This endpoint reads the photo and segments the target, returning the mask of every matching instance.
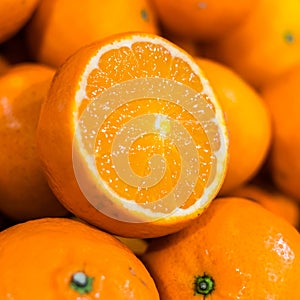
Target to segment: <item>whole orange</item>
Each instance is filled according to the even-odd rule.
[[[280,191],[274,186],[270,184],[265,183],[257,184],[253,183],[249,183],[242,186],[231,192],[229,196],[241,197],[249,199],[256,202],[260,204],[267,209],[277,215],[280,216],[286,220],[291,224],[297,228],[300,220],[300,216],[299,203],[296,199],[285,194]]]
[[[255,9],[257,4],[261,0],[242,0],[238,1],[234,0],[227,0],[223,1],[213,0],[200,1],[192,0],[179,0],[175,1],[169,0],[151,0],[164,29],[175,36],[188,37],[201,41],[209,41],[218,39],[228,31],[238,26],[245,18],[249,13]]]
[[[201,58],[196,58],[197,63],[203,69],[215,92],[222,107],[228,127],[229,135],[229,157],[227,173],[223,184],[220,193],[224,195],[251,179],[258,172],[264,161],[268,152],[271,142],[271,120],[268,108],[265,104],[261,96],[237,73],[228,67],[215,61]]]
[[[271,0],[260,0],[256,7],[242,23],[220,39],[215,44],[208,46],[207,55],[224,63],[232,68],[251,84],[257,88],[261,88],[265,84],[287,70],[300,61],[300,24],[299,20],[300,16],[300,2],[297,0],[277,1]]]
[[[275,80],[271,82],[262,89],[262,95],[271,113],[274,129],[273,140],[269,164],[272,178],[278,187],[291,196],[300,199],[299,181],[300,173],[300,159],[299,155],[300,147],[300,137],[298,132],[300,125],[300,120],[299,116],[300,104],[299,100],[300,96],[299,81],[300,83],[300,64],[298,64],[285,73],[280,76]]]
[[[0,210],[6,215],[15,220],[20,221],[45,216],[58,216],[65,215],[67,212],[57,200],[49,188],[44,175],[42,171],[36,149],[36,130],[42,101],[46,94],[55,71],[51,68],[41,65],[32,63],[14,65],[4,74],[0,78],[0,163],[1,167],[0,178]]]
[[[40,0],[1,0],[0,5],[0,43],[2,43],[10,38],[18,32],[25,24],[29,20],[33,13],[36,7]]]
[[[204,214],[196,220],[193,224],[179,232],[169,236],[154,240],[150,244],[148,250],[142,259],[155,281],[162,300],[197,299],[210,299],[214,300],[237,299],[300,299],[300,292],[298,279],[300,275],[300,236],[296,229],[286,221],[270,212],[257,203],[241,198],[221,198],[213,201]]]
[[[77,221],[61,218],[44,218],[26,222],[10,227],[0,233],[0,256],[1,272],[0,276],[1,284],[0,299],[16,299],[21,300],[32,299],[55,300],[59,299],[70,300],[79,300],[106,299],[122,300],[131,299],[158,300],[159,296],[153,280],[142,263],[129,249],[116,239],[108,234]]]
[[[81,47],[92,42],[96,41],[117,33],[133,31],[138,31],[152,33],[158,33],[158,28],[155,15],[147,0],[107,0],[103,1],[93,0],[78,1],[68,0],[42,0],[27,28],[26,34],[29,48],[32,55],[35,60],[57,67],[69,56]]]

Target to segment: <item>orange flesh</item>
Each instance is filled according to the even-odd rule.
[[[131,79],[151,77],[158,77],[172,79],[185,84],[197,91],[201,92],[203,87],[198,76],[193,72],[188,64],[178,57],[172,57],[172,54],[166,49],[160,45],[143,42],[136,42],[130,47],[122,47],[110,50],[103,54],[98,64],[98,68],[94,70],[89,74],[86,93],[88,99],[83,99],[78,112],[83,112],[89,101],[94,100],[106,89],[117,83],[123,82]],[[159,69],[155,67],[159,65]]]
[[[180,207],[187,208],[194,204],[201,196],[215,174],[215,158],[212,152],[220,148],[220,139],[218,128],[215,123],[208,121],[205,129],[198,124],[196,118],[180,105],[160,99],[143,98],[135,100],[120,106],[109,115],[98,132],[94,152],[97,170],[101,178],[119,197],[139,203],[150,203],[159,200],[175,188],[183,168],[179,151],[172,141],[164,136],[163,132],[172,130],[169,120],[175,120],[181,124],[193,138],[193,142],[198,150],[199,168],[195,185],[188,198]],[[175,57],[165,48],[161,45],[144,42],[135,42],[130,48],[125,46],[105,52],[101,57],[97,67],[90,72],[87,80],[86,91],[87,98],[82,99],[78,108],[78,118],[92,101],[96,100],[107,89],[119,83],[134,79],[154,77],[171,79],[188,86],[198,93],[202,91],[202,97],[213,112],[215,112],[213,104],[203,92],[203,88],[200,79],[186,62],[179,57]],[[165,159],[165,172],[162,178],[157,184],[143,188],[130,185],[123,181],[117,173],[113,161],[113,142],[120,129],[131,120],[144,114],[156,115],[158,119],[163,117],[164,121],[160,124],[161,132],[142,135],[132,143],[127,155],[130,167],[135,174],[141,177],[141,183],[143,178],[151,173],[149,163],[152,156],[158,154]],[[213,143],[207,137],[208,132],[213,138]]]
[[[97,168],[100,176],[120,197],[127,199],[132,199],[139,203],[148,201],[152,202],[162,198],[174,188],[181,173],[181,161],[180,154],[177,148],[168,138],[163,136],[163,125],[161,127],[162,134],[157,134],[153,133],[142,136],[134,141],[129,150],[129,163],[134,172],[140,176],[142,181],[144,176],[149,175],[151,170],[149,166],[149,159],[155,154],[160,154],[166,161],[166,171],[160,182],[150,188],[138,188],[130,186],[119,177],[114,168],[112,143],[117,133],[126,123],[140,115],[151,114],[164,115],[168,115],[168,118],[179,121],[188,131],[194,138],[200,160],[200,169],[196,187],[193,193],[187,201],[191,204],[202,195],[204,187],[206,186],[209,175],[212,165],[205,163],[211,160],[211,150],[207,136],[202,127],[195,125],[196,121],[190,113],[178,105],[162,100],[158,101],[155,99],[141,99],[123,105],[106,119],[106,121],[99,130],[95,150]],[[168,127],[168,121],[161,121],[166,123],[165,127]],[[164,129],[172,131],[172,127]],[[114,126],[110,124],[118,124]]]

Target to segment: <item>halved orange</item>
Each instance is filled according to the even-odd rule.
[[[128,33],[111,37],[84,47],[68,59],[57,72],[42,108],[39,122],[38,141],[40,155],[49,183],[59,200],[73,213],[82,219],[90,223],[117,235],[142,238],[160,236],[179,230],[201,214],[218,192],[224,179],[226,170],[228,147],[227,131],[222,111],[208,82],[199,67],[187,53],[162,37],[143,33]]]

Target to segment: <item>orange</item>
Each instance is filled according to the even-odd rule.
[[[300,137],[298,132],[300,125],[299,113],[300,105],[299,101],[300,93],[299,87],[300,73],[300,63],[290,70],[280,76],[275,80],[271,82],[262,89],[262,95],[268,106],[272,116],[274,130],[274,134],[271,150],[271,155],[269,164],[273,180],[280,189],[286,193],[300,200],[299,180],[300,172],[300,159],[299,155],[300,147]]]
[[[271,143],[271,119],[268,109],[260,95],[244,80],[234,71],[226,66],[215,61],[201,58],[197,58],[197,62],[204,71],[214,90],[217,95],[225,115],[229,133],[229,162],[226,176],[220,192],[224,196],[234,189],[253,178],[260,169],[265,160],[267,154]]]
[[[147,252],[142,259],[155,281],[162,300],[169,299],[175,300],[180,299],[210,299],[214,300],[239,299],[300,299],[300,290],[298,289],[300,272],[300,236],[296,229],[286,221],[263,208],[262,206],[242,198],[223,198],[212,202],[204,214],[188,227],[179,232],[169,236],[156,239],[151,242]]]
[[[43,0],[38,7],[31,21],[27,27],[26,34],[30,52],[35,60],[57,67],[70,55],[82,46],[117,33],[132,31],[139,31],[151,33],[158,33],[158,28],[155,14],[152,9],[147,0],[112,0],[108,1],[90,0],[81,1],[65,0]]]
[[[50,185],[58,198],[72,213],[84,220],[117,235],[129,237],[143,238],[163,235],[181,229],[198,216],[216,195],[223,181],[227,163],[227,133],[222,111],[207,80],[198,66],[186,52],[159,36],[141,33],[113,36],[83,48],[67,60],[57,72],[41,111],[38,129],[38,143],[40,156]]]
[[[29,20],[33,13],[36,7],[40,0],[1,0],[0,5],[0,43],[2,43],[10,38],[18,32],[25,24]]]
[[[238,26],[250,12],[254,10],[257,4],[260,0],[241,0],[243,1],[229,0],[222,1],[214,0],[199,1],[193,0],[179,0],[175,1],[169,0],[151,0],[163,27],[169,32],[176,36],[187,37],[193,38],[194,40],[207,41],[218,39],[228,31]]]
[[[267,185],[266,183],[260,185],[251,183],[240,187],[229,194],[232,196],[241,197],[249,199],[256,202],[260,204],[270,211],[279,216],[285,219],[294,226],[297,227],[299,224],[300,217],[299,204],[297,200],[281,192],[275,187],[271,185]]]
[[[137,299],[154,300],[159,299],[158,293],[152,278],[142,263],[130,250],[117,240],[108,234],[76,221],[67,219],[47,218],[25,222],[11,227],[0,233],[0,255],[1,273],[0,278],[1,282],[0,299],[16,299],[20,300],[33,299],[53,300],[57,299],[72,300],[112,299],[116,300]]]
[[[277,1],[271,0],[260,0],[257,6],[247,18],[242,23],[220,39],[215,45],[208,47],[207,55],[224,63],[232,68],[251,84],[257,88],[260,88],[267,83],[296,64],[300,62],[300,24],[299,20],[300,16],[300,2],[297,0]]]
[[[0,161],[1,168],[0,177],[0,188],[1,192],[0,201],[0,210],[6,215],[15,220],[20,221],[45,216],[58,216],[65,215],[66,211],[56,199],[48,186],[44,175],[41,168],[36,149],[36,129],[40,111],[41,103],[46,94],[55,71],[48,67],[32,63],[14,65],[3,75],[0,78]]]

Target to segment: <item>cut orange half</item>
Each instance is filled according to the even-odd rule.
[[[228,149],[227,133],[222,111],[208,82],[199,67],[187,53],[170,42],[158,36],[140,33],[129,33],[115,36],[82,48],[65,62],[57,72],[41,111],[38,134],[38,142],[40,155],[49,183],[59,200],[75,215],[92,224],[117,235],[142,238],[160,236],[179,230],[201,214],[218,192],[223,182],[226,169]]]

